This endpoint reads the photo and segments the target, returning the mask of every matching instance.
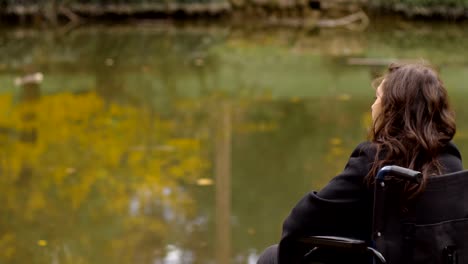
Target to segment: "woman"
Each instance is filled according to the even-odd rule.
[[[404,193],[407,199],[411,199],[423,190],[428,177],[462,170],[461,154],[451,141],[456,131],[454,115],[449,106],[446,89],[435,70],[423,64],[414,64],[400,65],[392,64],[385,75],[377,82],[376,97],[372,109],[373,126],[370,135],[371,141],[359,144],[352,153],[342,173],[335,177],[320,192],[311,192],[301,199],[284,222],[282,237],[279,245],[268,248],[261,256],[258,263],[298,263],[307,250],[296,243],[297,239],[309,235],[331,235],[352,237],[368,241],[371,236],[373,195],[372,194],[374,178],[379,169],[386,165],[398,165],[423,172],[423,183],[418,186],[407,186]]]

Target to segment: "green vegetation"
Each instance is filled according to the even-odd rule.
[[[0,0],[0,5],[4,5],[11,6],[20,4],[25,6],[29,5],[33,5],[62,4],[88,4],[105,6],[106,5],[131,4],[140,5],[158,3],[164,3],[172,1],[170,0],[44,0],[40,1],[36,0],[24,0],[20,1],[14,0]],[[179,0],[185,2],[192,2],[194,1],[188,0]],[[206,2],[209,0],[200,0],[196,2]]]
[[[42,0],[44,1],[25,0],[20,2],[12,0],[0,0],[0,15],[7,15],[19,17],[24,21],[24,17],[33,17],[35,22],[43,21],[56,26],[59,22],[67,20],[73,23],[77,23],[83,17],[105,17],[108,15],[126,17],[140,15],[169,15],[179,13],[183,13],[187,15],[198,13],[208,15],[224,13],[232,8],[228,0],[223,0],[90,0]]]
[[[468,17],[468,0],[371,0],[371,5],[376,8],[385,10],[394,11],[405,14],[408,16],[420,16],[457,17]]]
[[[114,15],[129,16],[141,14],[184,14],[188,15],[197,13],[207,15],[233,13],[237,11],[249,17],[305,17],[310,17],[313,12],[309,7],[307,0],[295,0],[291,1],[283,0],[274,1],[270,0],[265,1],[261,0],[24,0],[20,1],[12,0],[0,0],[0,14],[12,14],[18,16],[27,15],[31,16],[40,14],[52,23],[56,23],[58,17],[74,21],[80,16],[97,16]],[[360,6],[369,6],[381,10],[395,11],[411,16],[415,15],[451,17],[468,17],[468,0],[377,0],[357,1],[350,0],[334,4],[332,8],[341,9],[351,6],[355,9]]]

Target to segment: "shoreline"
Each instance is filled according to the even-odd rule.
[[[53,24],[59,24],[63,22],[77,22],[83,19],[102,21],[113,19],[156,19],[163,18],[186,19],[237,18],[295,18],[304,19],[309,18],[311,14],[321,13],[330,14],[335,17],[363,10],[371,16],[374,14],[399,15],[409,19],[454,20],[466,20],[468,16],[468,8],[438,5],[430,7],[411,6],[407,4],[384,5],[370,4],[368,0],[336,0],[332,3],[327,3],[322,0],[311,0],[307,2],[296,0],[281,0],[273,2],[266,0],[228,0],[230,1],[192,2],[178,2],[131,4],[94,4],[72,3],[65,5],[57,4],[56,6],[36,4],[18,5],[13,4],[0,9],[0,14],[4,22],[18,22],[22,23],[26,21],[37,22],[47,22]]]

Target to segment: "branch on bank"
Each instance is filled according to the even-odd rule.
[[[58,10],[58,12],[59,14],[64,16],[72,23],[78,23],[81,19],[82,18],[65,6],[60,6]]]
[[[350,29],[363,29],[367,27],[369,23],[369,18],[362,10],[357,12],[338,19],[322,19],[317,22],[317,26],[320,27],[327,28],[342,27],[346,27]]]

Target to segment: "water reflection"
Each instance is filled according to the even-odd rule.
[[[66,33],[31,29],[3,30],[0,39],[4,52],[0,53],[0,141],[3,150],[0,155],[0,224],[0,263],[194,263],[253,263],[261,250],[278,239],[282,220],[299,197],[308,190],[321,187],[342,168],[352,148],[365,137],[372,95],[369,82],[379,67],[353,66],[345,64],[349,57],[405,58],[427,57],[441,68],[460,121],[468,114],[462,106],[468,67],[462,46],[468,34],[456,25],[431,25],[434,29],[398,20],[392,28],[376,23],[366,32],[334,31],[307,32],[289,30],[202,26],[170,27],[156,25],[104,27],[92,26]],[[36,72],[42,73],[45,80],[39,85],[14,86],[13,79]],[[467,154],[467,126],[461,121],[456,141]]]

